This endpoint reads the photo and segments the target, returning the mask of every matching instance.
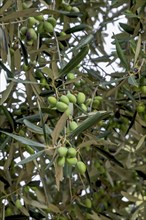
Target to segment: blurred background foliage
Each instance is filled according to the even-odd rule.
[[[0,0],[0,51],[1,55],[0,64],[1,72],[6,71],[7,88],[0,92],[0,219],[52,219],[61,220],[65,219],[122,220],[136,220],[144,219],[146,215],[146,134],[146,67],[145,62],[146,54],[146,20],[145,16],[146,8],[146,1],[142,0],[99,0],[74,0],[66,1],[36,0],[32,1],[18,0]],[[113,23],[112,39],[108,38],[109,32],[108,25]],[[107,48],[108,40],[112,41],[112,49],[108,53]],[[114,21],[119,27],[119,34],[114,33]],[[120,21],[121,16],[125,18],[125,24]],[[109,66],[112,71],[107,72]]]

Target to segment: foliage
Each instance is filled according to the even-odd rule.
[[[145,1],[137,0],[114,0],[110,1],[104,0],[100,1],[96,0],[72,0],[64,2],[62,0],[10,1],[2,0],[0,12],[1,55],[0,66],[7,74],[7,88],[0,95],[0,199],[1,203],[0,214],[0,219],[27,219],[31,218],[36,219],[84,219],[109,220],[144,219],[146,211],[146,151],[145,147],[146,115],[145,110],[146,104],[145,97],[146,93],[145,38]],[[113,49],[110,54],[106,50],[107,26],[119,19],[120,34],[113,33],[112,39]],[[107,73],[102,67],[103,63],[115,67],[112,73]],[[120,22],[121,15],[125,16],[125,23]]]

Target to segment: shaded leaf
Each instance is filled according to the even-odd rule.
[[[127,69],[125,70],[129,70],[129,65],[123,51],[120,45],[118,40],[117,39],[116,37],[115,40],[117,54],[118,56],[121,61],[122,65]]]
[[[103,149],[96,146],[96,150],[103,156],[111,161],[112,161],[116,164],[121,167],[123,167],[123,164],[120,162],[112,155],[108,152],[104,150]]]
[[[128,25],[124,23],[119,23],[123,30],[130,34],[133,34],[134,32],[134,28],[129,25]]]
[[[19,39],[21,47],[22,52],[25,65],[28,65],[28,54],[26,49],[22,41],[20,40],[22,39]]]
[[[77,25],[73,27],[66,30],[65,33],[68,34],[75,33],[76,32],[85,30],[87,28],[91,28],[89,25],[85,24],[79,24],[81,25]]]
[[[128,83],[134,86],[138,87],[139,86],[135,78],[135,75],[130,75],[128,78]]]
[[[89,49],[89,48],[88,44],[87,46],[83,47],[79,53],[71,59],[67,65],[60,71],[60,76],[65,75],[74,69],[84,58],[88,53]]]

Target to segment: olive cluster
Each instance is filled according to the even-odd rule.
[[[32,46],[37,39],[37,35],[40,34],[52,34],[56,25],[57,22],[55,18],[51,16],[49,17],[45,20],[43,15],[39,15],[35,17],[30,17],[27,19],[27,23],[26,26],[22,26],[20,30],[20,36],[22,40],[26,40],[25,41],[28,46]]]
[[[69,113],[69,105],[70,103],[77,104],[80,109],[84,112],[87,112],[89,106],[92,107],[93,110],[97,110],[99,107],[102,101],[102,97],[100,96],[96,96],[93,98],[86,98],[86,96],[84,92],[81,92],[76,89],[76,91],[72,92],[67,92],[67,94],[64,94],[59,97],[59,99],[58,99],[54,96],[49,96],[48,99],[49,107],[54,108],[61,112],[65,112],[66,111],[68,115]],[[72,73],[68,73],[67,76],[67,80],[73,80],[75,79],[75,75]]]
[[[51,96],[48,97],[48,102],[51,108],[57,107],[56,108],[57,110],[61,112],[65,112],[68,108],[69,110],[69,103],[77,104],[76,103],[83,109],[83,108],[85,109],[84,105],[85,105],[84,103],[86,98],[85,94],[83,92],[79,92],[76,96],[73,94],[69,92],[65,95],[61,95],[58,101],[56,98],[57,97]]]
[[[58,157],[57,158],[57,165],[63,167],[65,164],[66,163],[71,166],[75,166],[77,170],[80,174],[84,174],[86,170],[86,166],[82,161],[78,161],[77,157],[76,156],[77,152],[75,148],[71,147],[70,148],[64,147],[59,147],[57,150]]]

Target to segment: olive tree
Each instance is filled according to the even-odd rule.
[[[0,219],[52,219],[61,220],[66,219],[121,220],[132,219],[130,220],[143,219],[146,214],[146,151],[145,147],[146,117],[146,67],[145,18],[146,2],[142,0],[100,0],[72,0],[68,1],[58,0],[10,1],[2,0],[0,10],[0,31],[1,45],[0,49],[1,55],[0,64],[1,72],[6,72],[6,89],[1,92],[0,97],[0,205]],[[113,35],[109,39],[107,26],[113,24]],[[109,53],[107,50],[107,39],[111,41],[113,46]],[[119,28],[118,35],[114,31],[115,21]],[[125,23],[120,21],[121,15],[125,17]],[[108,65],[113,70],[108,73]]]

